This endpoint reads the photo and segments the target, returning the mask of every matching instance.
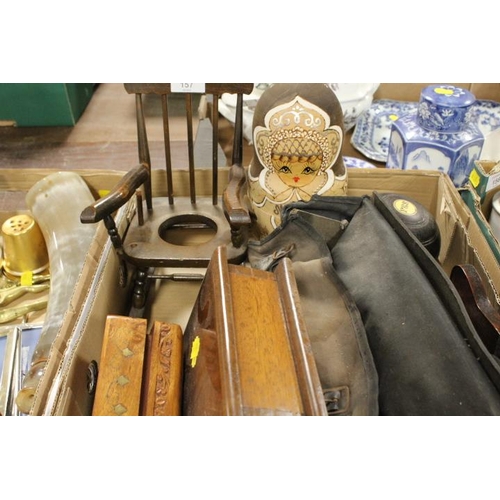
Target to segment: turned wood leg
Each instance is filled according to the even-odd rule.
[[[133,293],[132,304],[133,308],[140,310],[144,308],[146,300],[147,269],[138,269],[136,274]]]

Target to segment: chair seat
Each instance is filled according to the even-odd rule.
[[[236,249],[231,243],[231,230],[221,205],[212,205],[212,198],[198,198],[194,205],[188,197],[176,197],[173,205],[169,204],[168,198],[154,198],[153,211],[144,213],[144,224],[140,227],[136,216],[133,220],[124,239],[124,252],[127,260],[139,267],[207,267],[215,249],[222,245],[226,246],[229,263],[240,263],[245,259],[246,245]],[[190,229],[188,237],[184,236],[182,241],[176,241],[176,230],[181,227],[185,235],[186,229]]]

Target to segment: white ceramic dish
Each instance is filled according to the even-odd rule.
[[[371,163],[362,159],[357,158],[353,157],[344,156],[343,158],[345,166],[348,168],[377,168],[376,166]]]
[[[358,118],[350,143],[367,158],[381,162],[387,162],[390,135],[393,121],[406,114],[416,114],[419,103],[393,100],[377,100],[363,113]],[[475,122],[484,136],[500,127],[500,103],[487,100],[477,100],[473,107],[471,120]]]
[[[474,116],[478,127],[485,137],[491,132],[500,128],[500,103],[495,101],[487,100],[478,100],[474,105]]]
[[[351,144],[366,157],[381,162],[387,162],[390,134],[393,121],[405,114],[416,114],[418,106],[418,102],[408,102],[392,100],[377,100],[358,118],[351,140]]]

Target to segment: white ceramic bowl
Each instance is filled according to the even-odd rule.
[[[355,126],[357,120],[360,115],[372,105],[374,95],[380,84],[378,83],[329,83],[330,86],[335,93],[342,107],[344,118],[344,127],[346,132]]]

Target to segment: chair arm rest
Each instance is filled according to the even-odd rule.
[[[244,169],[239,165],[233,165],[230,170],[229,175],[229,182],[223,194],[223,204],[225,213],[231,226],[237,228],[251,225],[251,220],[249,210],[244,206],[243,199],[243,189],[246,183],[246,175]]]
[[[149,168],[145,165],[141,164],[128,172],[123,177],[109,194],[98,200],[93,204],[84,209],[80,216],[81,223],[96,223],[115,212],[129,200],[136,191],[149,177]]]

